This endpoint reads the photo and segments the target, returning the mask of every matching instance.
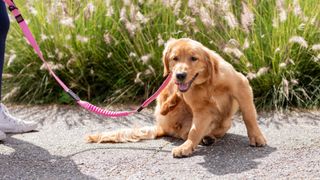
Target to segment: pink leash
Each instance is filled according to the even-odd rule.
[[[80,106],[94,113],[108,117],[119,117],[126,116],[139,112],[146,107],[157,98],[157,97],[161,92],[169,83],[172,75],[170,73],[157,91],[149,98],[138,108],[136,110],[126,111],[120,111],[118,112],[106,110],[99,107],[97,107],[88,102],[84,101],[81,100],[72,90],[67,87],[53,71],[45,60],[39,47],[36,41],[27,25],[18,9],[12,0],[2,0],[8,5],[8,9],[11,11],[18,23],[24,34],[24,35],[39,57],[43,62],[47,68],[50,73],[64,90],[67,93],[74,99],[75,99]]]

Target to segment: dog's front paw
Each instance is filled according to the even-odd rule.
[[[173,149],[172,151],[173,157],[177,158],[186,157],[191,155],[194,149],[192,146],[192,143],[189,143],[187,140],[185,143],[180,146]]]
[[[249,135],[250,146],[253,147],[261,147],[266,145],[267,143],[267,142],[263,135],[261,134],[263,133],[258,133],[255,135]]]

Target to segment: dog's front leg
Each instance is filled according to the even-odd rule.
[[[181,157],[190,156],[202,139],[208,132],[212,119],[212,115],[208,112],[207,112],[203,110],[195,112],[194,111],[193,117],[191,129],[190,129],[187,140],[181,145],[177,147],[172,150],[172,153],[174,157]]]
[[[239,88],[237,92],[236,94],[235,92],[235,97],[239,103],[240,107],[247,130],[250,143],[251,146],[262,146],[266,145],[266,140],[263,135],[258,125],[257,118],[257,116],[255,106],[253,100],[253,93],[248,81],[246,79],[239,83]]]

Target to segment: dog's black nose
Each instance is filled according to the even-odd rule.
[[[176,76],[177,80],[182,81],[186,79],[187,75],[188,74],[184,72],[182,73],[177,73]]]

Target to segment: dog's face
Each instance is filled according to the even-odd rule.
[[[201,84],[210,79],[215,68],[215,63],[210,56],[209,50],[200,43],[190,39],[184,38],[182,39],[170,39],[167,43],[163,54],[164,72],[165,77],[168,73],[172,73],[175,82],[180,92],[187,92],[193,84],[194,85]]]

